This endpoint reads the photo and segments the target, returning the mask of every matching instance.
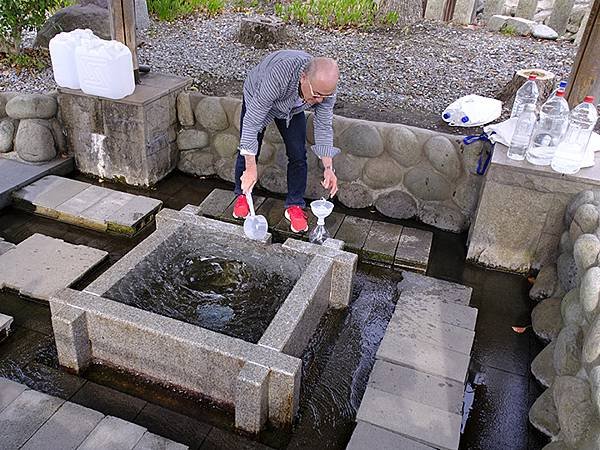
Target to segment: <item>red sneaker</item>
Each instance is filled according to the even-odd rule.
[[[246,198],[244,194],[238,196],[235,202],[233,213],[233,217],[237,219],[241,218],[245,218],[249,213],[249,206]]]
[[[308,229],[307,215],[300,206],[295,205],[287,208],[285,214],[286,219],[290,221],[290,227],[293,233],[299,233],[306,232]]]

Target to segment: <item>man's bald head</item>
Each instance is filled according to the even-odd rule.
[[[311,59],[307,65],[305,70],[306,74],[311,80],[316,79],[335,79],[337,83],[339,76],[339,68],[337,63],[334,59],[326,57],[316,57]]]
[[[324,97],[332,95],[336,90],[339,77],[339,68],[337,63],[334,59],[325,57],[315,57],[309,61],[305,69],[302,77],[304,86],[308,83],[309,87],[305,86],[302,88],[305,99],[308,99],[310,104],[322,102]],[[312,93],[316,97],[311,97]]]

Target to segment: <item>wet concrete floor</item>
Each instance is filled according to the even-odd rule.
[[[233,432],[231,413],[196,399],[105,366],[95,365],[82,376],[69,375],[58,367],[48,306],[0,291],[0,312],[15,317],[14,333],[0,344],[0,375],[22,382],[33,388],[145,426],[153,432],[186,444],[195,449],[264,449],[268,448],[343,449],[352,433],[354,419],[374,358],[375,352],[395,303],[394,288],[400,273],[360,264],[353,294],[353,306],[347,311],[328,314],[305,355],[304,375],[305,385],[298,422],[291,433],[268,431],[262,434],[259,443]],[[547,440],[527,423],[528,409],[542,391],[528,371],[530,362],[542,348],[529,327],[524,334],[516,334],[510,327],[529,325],[531,305],[527,295],[529,285],[524,277],[486,270],[466,264],[465,235],[447,233],[410,221],[395,222],[431,230],[435,233],[428,275],[473,286],[472,306],[479,309],[465,409],[464,431],[460,449],[541,449]],[[17,244],[34,233],[41,233],[76,244],[82,244],[109,251],[108,261],[74,287],[81,289],[153,231],[151,227],[133,239],[113,236],[59,223],[10,208],[0,211],[0,237]],[[149,191],[107,183],[102,186],[160,198],[168,208],[179,209],[188,204],[198,204],[214,187],[231,188],[228,183],[212,180],[203,180],[176,173]],[[336,205],[343,212],[379,220],[387,220],[376,213],[366,210],[348,210]],[[96,182],[78,175],[79,179]]]

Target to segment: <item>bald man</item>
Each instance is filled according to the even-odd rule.
[[[246,217],[250,211],[246,197],[258,180],[257,163],[266,126],[273,120],[284,141],[288,160],[287,169],[287,195],[285,205],[285,216],[290,222],[290,229],[296,233],[307,232],[308,226],[304,198],[307,182],[306,125],[305,109],[314,108],[314,145],[310,148],[321,160],[324,168],[322,185],[334,196],[337,191],[337,179],[333,166],[333,157],[341,151],[333,146],[332,120],[339,74],[338,64],[332,58],[314,57],[302,51],[290,50],[279,50],[268,55],[250,71],[244,84],[240,126],[240,144],[235,170],[235,188],[236,198],[233,214],[236,218]]]

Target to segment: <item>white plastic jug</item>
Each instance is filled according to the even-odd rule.
[[[75,48],[80,45],[82,41],[99,40],[90,29],[77,29],[70,32],[61,32],[51,39],[49,43],[49,48],[54,78],[58,86],[76,89],[80,89],[79,79],[76,66],[75,57]]]
[[[113,99],[120,99],[132,94],[135,88],[133,69],[132,56],[128,47],[117,41],[110,41],[99,39],[95,41],[84,41],[75,49],[75,57],[81,90],[86,94],[100,96]]]
[[[500,117],[502,108],[502,102],[496,99],[472,94],[461,97],[453,102],[442,112],[442,119],[452,126],[457,126],[468,127],[484,125],[493,121]]]

